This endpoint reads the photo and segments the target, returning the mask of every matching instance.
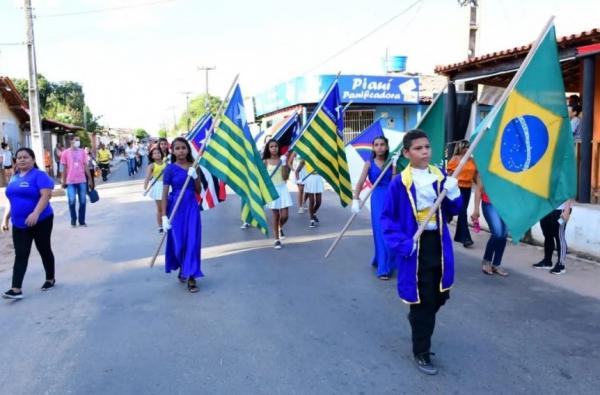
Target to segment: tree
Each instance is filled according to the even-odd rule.
[[[207,108],[210,113],[216,114],[221,103],[221,99],[215,96],[207,96],[205,94],[194,97],[190,102],[189,107],[190,116],[189,123],[189,128],[191,128],[203,115],[207,113]],[[177,130],[173,131],[176,135],[180,135],[179,131],[188,131],[188,115],[185,111],[181,116],[177,124]]]
[[[143,129],[142,128],[138,128],[134,130],[134,136],[139,140],[150,137],[148,133]]]
[[[161,138],[167,138],[168,132],[168,130],[167,129],[163,127],[164,128],[159,129],[158,133],[158,137]]]
[[[82,86],[78,83],[73,81],[49,82],[42,74],[38,74],[38,88],[39,92],[41,113],[42,117],[54,119],[58,121],[78,126],[84,126],[84,111],[86,112],[87,126],[87,131],[92,133],[103,128],[98,122],[101,116],[94,116],[93,114],[85,104],[85,99]],[[22,79],[12,79],[19,93],[25,101],[28,101],[28,80]]]

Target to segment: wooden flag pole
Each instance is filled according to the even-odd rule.
[[[348,220],[324,256],[325,258],[329,257],[352,223],[358,214],[359,213],[352,213],[351,217]],[[360,208],[361,210],[373,192],[385,175],[385,174],[390,167],[397,162],[394,160],[390,160],[384,168],[381,173],[364,198],[360,203]]]
[[[324,257],[328,258],[336,247],[339,242],[343,237],[354,220],[358,214],[353,212],[351,216],[348,220],[330,247],[326,253]],[[385,166],[380,175],[370,189],[365,197],[360,204],[360,210],[365,205],[367,200],[378,185],[382,179],[385,173],[389,168],[395,161],[392,160]],[[445,86],[439,94],[434,100],[428,108],[416,127],[417,129],[421,123],[426,117],[436,103],[443,94],[446,89],[447,85]]]
[[[206,141],[205,142],[194,165],[194,169],[197,169],[203,152],[209,141],[221,117],[225,107],[225,103],[229,100],[231,94],[238,81],[239,75],[237,73],[228,91],[217,112],[217,116],[211,127],[207,133]],[[191,178],[188,174],[181,191],[172,210],[171,214],[169,218],[169,222],[172,221],[181,202],[185,191],[190,181]],[[168,232],[169,231],[165,229],[160,241],[157,249],[150,263],[150,267],[152,268],[161,249]]]

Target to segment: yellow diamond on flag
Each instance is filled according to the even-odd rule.
[[[550,191],[550,184],[554,154],[562,123],[561,117],[521,95],[515,90],[511,94],[506,102],[501,120],[498,128],[499,132],[496,139],[490,160],[488,170],[507,181],[543,198],[548,198]]]

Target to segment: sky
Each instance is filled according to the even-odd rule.
[[[82,84],[87,104],[95,115],[103,115],[99,123],[112,128],[144,128],[153,134],[163,125],[172,126],[174,113],[177,117],[185,110],[186,100],[183,92],[192,91],[192,96],[205,92],[205,75],[197,66],[216,66],[209,74],[209,90],[212,95],[224,96],[235,74],[240,73],[240,83],[244,96],[254,95],[295,77],[322,74],[381,74],[385,53],[408,56],[408,71],[432,74],[435,66],[466,60],[467,53],[469,16],[468,7],[460,7],[456,0],[308,0],[299,1],[273,0],[234,1],[228,0],[32,0],[36,17],[34,22],[38,71],[51,81],[72,80]],[[480,28],[477,45],[477,55],[527,44],[534,41],[550,16],[555,15],[556,34],[560,36],[600,27],[600,0],[480,0]],[[25,42],[26,27],[22,0],[0,0],[0,75],[18,78],[27,78],[27,55],[25,45],[5,45]],[[397,15],[395,19],[333,59],[326,60]],[[114,7],[121,8],[99,12],[88,12]]]

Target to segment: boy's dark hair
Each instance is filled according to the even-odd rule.
[[[578,104],[571,106],[573,113],[578,117],[582,110],[582,107]]]
[[[410,148],[414,140],[422,138],[426,138],[429,140],[428,136],[427,135],[423,130],[419,129],[413,129],[406,133],[403,138],[403,150],[404,150],[408,151]]]
[[[175,143],[179,142],[185,144],[188,150],[187,156],[186,157],[186,161],[189,163],[194,163],[194,159],[192,155],[191,148],[191,147],[188,141],[183,137],[178,137],[173,140],[173,141],[171,145],[172,149],[172,151],[174,151]],[[171,155],[171,163],[175,163],[176,162],[176,158],[173,152]]]
[[[3,142],[1,144],[1,148],[4,149],[6,149],[8,145],[7,143]]]
[[[268,140],[263,149],[262,159],[264,160],[270,158],[270,154],[269,145],[273,142],[277,143],[278,147],[278,155],[279,155],[281,151],[281,147],[276,139],[271,138],[271,139]]]

